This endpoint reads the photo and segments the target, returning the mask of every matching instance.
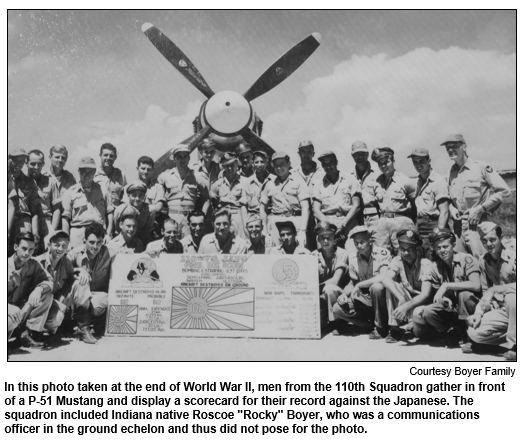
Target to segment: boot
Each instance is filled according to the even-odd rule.
[[[93,336],[89,327],[79,327],[79,338],[84,342],[88,344],[97,344],[98,341]]]
[[[21,334],[20,339],[20,345],[21,347],[38,349],[36,348],[43,348],[44,345],[43,342],[39,342],[34,339],[32,335],[30,330],[27,329]]]
[[[98,342],[93,336],[90,329],[91,314],[88,310],[82,307],[78,307],[75,313],[75,316],[77,321],[79,332],[79,339],[88,344],[95,344]]]

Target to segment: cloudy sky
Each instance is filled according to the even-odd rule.
[[[157,26],[188,55],[214,91],[228,90],[243,92],[281,55],[314,31],[322,34],[322,45],[300,69],[276,88],[252,103],[264,122],[263,137],[274,149],[288,151],[297,165],[296,149],[300,140],[312,139],[318,153],[333,149],[340,157],[340,164],[350,160],[350,146],[354,140],[362,139],[371,147],[390,146],[396,151],[398,170],[415,175],[407,156],[414,147],[429,147],[436,169],[446,175],[451,164],[440,141],[449,133],[463,133],[472,157],[487,161],[496,169],[516,168],[516,13],[504,11],[421,11],[305,12],[297,11],[265,12],[197,11],[49,12],[9,11],[8,18],[8,147],[38,148],[47,152],[52,144],[65,144],[69,149],[71,170],[80,156],[97,156],[101,143],[112,142],[120,150],[117,164],[130,177],[135,177],[135,161],[142,153],[157,158],[192,133],[191,122],[205,98],[161,56],[140,30],[145,21]]]

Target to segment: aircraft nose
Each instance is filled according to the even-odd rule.
[[[204,115],[207,123],[217,132],[225,134],[233,134],[239,132],[249,124],[252,117],[252,110],[250,105],[246,99],[241,95],[235,92],[229,91],[224,91],[216,94],[210,98],[205,107]]]

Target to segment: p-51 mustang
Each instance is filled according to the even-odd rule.
[[[209,137],[216,142],[216,146],[221,152],[233,151],[238,144],[244,140],[249,142],[255,149],[265,151],[270,157],[275,151],[261,138],[262,122],[254,111],[250,102],[271,90],[285,80],[311,56],[321,43],[321,34],[314,33],[292,48],[267,69],[243,95],[233,91],[213,92],[200,73],[187,56],[167,37],[157,28],[148,22],[142,26],[142,31],[163,56],[192,84],[207,98],[201,107],[199,115],[194,121],[194,135],[179,143],[187,145],[192,152],[204,138]],[[171,150],[156,161],[153,174],[157,175],[171,166]]]

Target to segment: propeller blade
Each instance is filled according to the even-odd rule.
[[[253,151],[257,150],[261,150],[267,153],[270,163],[270,159],[275,152],[276,151],[255,133],[251,130],[247,128],[243,131],[242,135],[244,139],[250,143]]]
[[[208,85],[198,70],[184,53],[167,37],[156,27],[149,23],[142,24],[142,30],[149,40],[168,61],[190,82],[201,92],[208,98],[212,97],[214,93]]]
[[[268,92],[286,79],[308,59],[321,43],[321,35],[318,33],[314,33],[295,46],[281,57],[260,76],[244,95],[249,102]]]

